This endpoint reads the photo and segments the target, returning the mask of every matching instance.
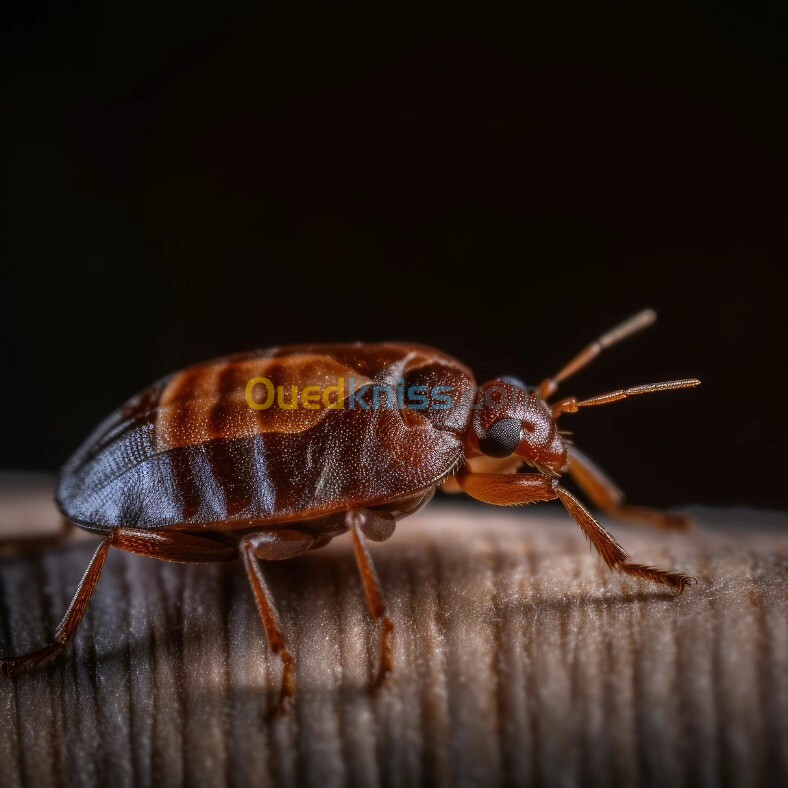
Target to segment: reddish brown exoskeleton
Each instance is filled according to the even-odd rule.
[[[293,692],[293,661],[258,561],[288,559],[326,544],[335,536],[349,530],[371,614],[381,624],[381,677],[390,667],[390,621],[365,540],[383,541],[392,535],[397,521],[424,506],[438,486],[462,491],[483,502],[505,506],[560,499],[609,567],[683,592],[691,577],[629,561],[625,551],[571,493],[557,483],[567,472],[602,511],[667,527],[682,526],[681,517],[623,505],[623,495],[585,456],[567,442],[556,425],[561,415],[641,394],[699,385],[694,379],[636,387],[581,401],[572,398],[548,404],[558,385],[608,347],[654,321],[655,313],[645,310],[591,344],[557,374],[532,391],[512,378],[500,378],[477,388],[471,371],[452,357],[426,346],[393,343],[291,346],[247,353],[197,365],[154,384],[111,415],[69,460],[61,475],[56,502],[65,516],[78,526],[105,535],[51,644],[33,653],[0,660],[0,670],[7,675],[49,663],[66,648],[85,612],[97,584],[110,547],[163,560],[181,562],[243,561],[270,645],[284,664],[283,693]],[[256,381],[267,382],[267,405],[254,396]],[[442,396],[425,408],[425,394],[437,392]],[[325,387],[336,389],[333,400],[319,398]],[[388,388],[391,397],[380,397],[379,388]],[[416,398],[404,403],[405,390]],[[534,472],[518,472],[527,464]]]

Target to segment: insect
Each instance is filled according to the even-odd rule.
[[[507,506],[559,499],[610,568],[681,591],[694,580],[686,575],[630,561],[627,553],[559,480],[566,472],[603,512],[667,527],[681,527],[681,517],[625,505],[620,491],[557,427],[563,415],[647,393],[698,386],[696,379],[644,385],[578,401],[574,396],[549,404],[559,385],[607,348],[653,322],[655,313],[646,309],[590,344],[551,378],[531,390],[515,379],[502,377],[477,387],[472,372],[452,357],[426,346],[394,343],[288,346],[236,355],[193,366],[155,383],[109,416],[67,462],[59,479],[57,506],[71,523],[104,536],[50,645],[31,653],[0,660],[0,670],[8,676],[49,663],[66,649],[88,607],[111,547],[148,557],[177,562],[243,561],[271,650],[283,661],[282,693],[294,691],[294,662],[259,561],[285,560],[314,549],[349,530],[370,613],[381,629],[379,679],[391,668],[390,636],[393,628],[366,542],[388,540],[397,522],[428,502],[439,485],[493,505]],[[370,407],[372,383],[416,391],[451,391],[452,407]],[[291,397],[342,380],[360,407],[346,407],[338,392],[334,407],[300,407]],[[247,398],[257,379],[291,399],[266,408]]]

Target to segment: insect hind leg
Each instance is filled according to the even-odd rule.
[[[85,572],[66,614],[56,629],[53,642],[41,649],[27,654],[0,659],[0,673],[10,678],[22,672],[42,668],[54,661],[68,646],[85,614],[102,573],[111,541],[111,537],[101,542]]]

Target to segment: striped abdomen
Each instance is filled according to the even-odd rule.
[[[462,456],[463,434],[470,414],[462,400],[474,386],[470,372],[453,359],[429,348],[393,344],[290,347],[250,353],[195,366],[152,386],[109,417],[68,462],[62,473],[57,502],[66,516],[81,525],[102,530],[120,525],[148,528],[213,525],[244,527],[258,523],[304,519],[357,506],[383,503],[427,489],[447,474]],[[448,385],[457,396],[451,410],[410,412],[383,407],[369,409],[292,407],[292,386],[301,393],[307,386],[332,387],[341,379],[347,392],[352,378],[354,391],[367,384],[383,383],[394,387],[398,381]],[[284,399],[263,410],[253,409],[247,400],[247,384],[259,376],[284,389]],[[267,392],[258,386],[252,391],[256,402],[264,400]],[[327,401],[338,404],[336,394]]]

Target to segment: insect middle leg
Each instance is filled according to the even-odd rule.
[[[381,626],[380,641],[380,655],[376,685],[380,685],[393,666],[391,638],[394,628],[393,622],[389,618],[379,578],[375,569],[367,544],[367,539],[374,541],[383,541],[393,534],[396,523],[394,516],[384,511],[365,509],[352,510],[346,514],[346,522],[351,530],[355,556],[365,593],[370,614],[375,621],[379,621]]]
[[[271,650],[283,663],[283,672],[280,705],[295,692],[294,659],[287,648],[281,624],[272,595],[260,567],[259,560],[283,560],[294,557],[310,549],[315,540],[312,535],[298,530],[283,529],[258,532],[246,536],[241,539],[239,547],[241,555]]]
[[[592,516],[573,495],[559,485],[556,480],[540,474],[476,474],[463,471],[457,474],[458,481],[465,492],[477,499],[490,504],[507,506],[559,499],[581,529],[586,534],[609,568],[665,586],[680,594],[694,579],[684,574],[631,562],[627,553],[605,529]]]
[[[663,512],[643,507],[624,504],[624,494],[600,468],[582,452],[573,446],[568,448],[569,460],[568,472],[595,506],[609,515],[632,522],[670,530],[688,530],[691,526],[691,520],[681,515]]]

